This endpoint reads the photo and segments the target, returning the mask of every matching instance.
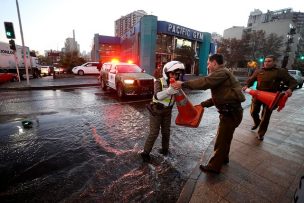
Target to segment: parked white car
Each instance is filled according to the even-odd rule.
[[[73,73],[77,75],[81,75],[94,74],[99,74],[99,68],[98,70],[99,62],[88,62],[79,66],[74,67],[72,70]]]

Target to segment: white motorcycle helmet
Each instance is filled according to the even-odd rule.
[[[185,69],[184,64],[178,61],[171,61],[169,62],[164,65],[163,72],[163,78],[167,81],[169,78],[169,72],[179,72],[177,71],[183,72]]]

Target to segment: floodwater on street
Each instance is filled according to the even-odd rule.
[[[178,112],[175,106],[173,112],[170,146],[170,153],[166,158],[157,152],[160,147],[160,136],[153,147],[151,163],[143,163],[139,155],[149,131],[149,113],[144,106],[151,100],[147,98],[135,98],[119,99],[110,92],[104,92],[99,88],[85,88],[56,90],[1,92],[0,105],[0,198],[1,202],[42,201],[82,202],[86,201],[109,202],[176,202],[186,180],[215,135],[218,122],[218,114],[214,107],[205,110],[200,126],[196,128],[188,128],[175,125],[174,120]],[[210,91],[188,91],[187,95],[193,104],[197,104],[210,97]],[[21,122],[26,120],[33,122],[33,127],[28,129],[24,128]],[[248,98],[243,104],[246,109],[250,102]]]

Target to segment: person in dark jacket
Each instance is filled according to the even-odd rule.
[[[181,87],[184,88],[204,90],[211,89],[211,98],[201,103],[202,107],[208,107],[215,106],[218,110],[220,119],[215,142],[213,154],[207,165],[200,165],[201,171],[219,173],[223,164],[227,164],[229,161],[229,155],[231,143],[235,129],[238,127],[242,120],[243,116],[243,110],[241,104],[241,102],[245,101],[245,97],[242,92],[242,88],[239,82],[229,70],[224,67],[224,59],[222,55],[218,54],[214,54],[208,58],[208,69],[209,73],[208,76],[199,78],[194,80],[189,80],[184,82],[176,81],[172,86],[177,89]]]
[[[257,82],[257,90],[265,91],[270,92],[276,92],[280,90],[282,84],[288,85],[288,89],[284,92],[289,98],[292,94],[292,91],[297,87],[297,81],[293,77],[289,75],[288,71],[285,69],[276,67],[276,59],[273,55],[265,56],[264,64],[263,68],[257,70],[246,80],[245,85],[242,90],[245,90],[253,85],[256,80]],[[250,112],[254,122],[254,126],[250,129],[253,130],[259,128],[257,138],[262,141],[268,128],[269,123],[272,112],[272,110],[268,108],[268,106],[264,104],[260,101],[253,97],[252,100]],[[262,106],[263,108],[262,113],[260,118],[260,112]]]

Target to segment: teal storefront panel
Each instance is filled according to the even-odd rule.
[[[208,74],[207,71],[207,62],[210,51],[211,35],[210,33],[204,32],[203,35],[204,35],[203,40],[204,38],[203,43],[200,44],[199,61],[199,75],[206,76]]]
[[[139,42],[140,50],[140,66],[148,73],[152,75],[154,71],[155,67],[155,58],[156,46],[157,26],[157,16],[147,15],[141,18],[140,23],[140,44]]]

